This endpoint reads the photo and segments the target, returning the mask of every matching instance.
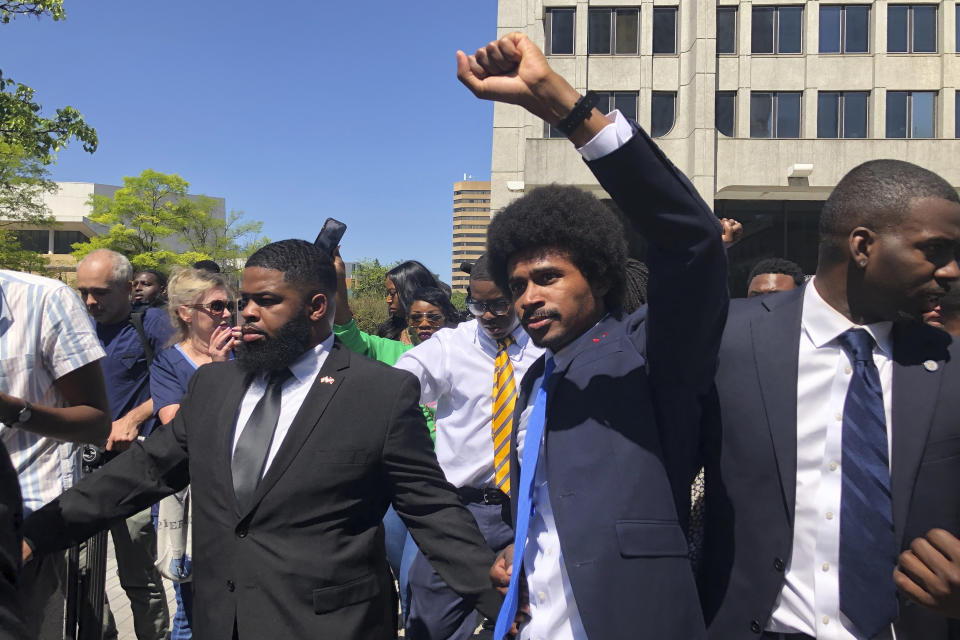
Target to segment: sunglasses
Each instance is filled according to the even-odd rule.
[[[183,305],[187,307],[200,310],[207,310],[213,313],[222,314],[227,309],[232,307],[233,303],[228,301],[219,300],[215,300],[208,303],[202,303],[187,305]]]
[[[411,312],[408,316],[408,321],[409,325],[414,326],[419,325],[425,318],[430,326],[439,326],[443,324],[444,318],[441,314],[434,313]]]
[[[506,298],[500,298],[487,302],[479,301],[469,297],[466,301],[466,308],[475,317],[482,317],[488,311],[495,316],[504,316],[508,314],[512,305],[511,301]]]

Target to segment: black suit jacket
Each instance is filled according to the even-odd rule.
[[[235,362],[207,365],[195,374],[175,420],[27,519],[24,534],[41,551],[56,549],[106,527],[111,520],[130,515],[191,483],[193,504],[194,624],[196,636],[205,640],[230,640],[235,623],[240,639],[289,638],[395,638],[395,590],[385,556],[382,518],[391,499],[416,541],[448,585],[494,616],[501,600],[490,588],[488,573],[494,558],[469,514],[439,469],[419,405],[419,384],[414,376],[351,353],[337,340],[246,512],[238,509],[231,474],[231,445],[237,414],[249,380]]]
[[[717,380],[720,412],[707,412],[708,418],[720,415],[707,429],[706,524],[700,584],[711,639],[755,638],[768,622],[785,579],[785,570],[792,548],[797,456],[796,428],[798,358],[803,288],[794,291],[733,302],[722,342]],[[896,542],[904,550],[914,538],[937,526],[960,535],[960,370],[958,346],[947,333],[918,323],[895,323],[893,332],[891,488]],[[896,627],[898,640],[960,639],[960,622],[945,619],[902,597]]]
[[[568,365],[555,371],[547,388],[545,455],[538,464],[546,464],[549,491],[564,562],[584,628],[590,638],[617,639],[647,638],[689,640],[705,636],[683,525],[690,510],[690,482],[694,472],[701,401],[711,388],[727,304],[726,263],[718,221],[690,183],[640,129],[626,145],[589,165],[631,224],[650,241],[648,305],[628,317],[614,311],[572,346]],[[518,417],[528,403],[533,383],[543,374],[544,358],[539,359],[525,375],[518,398]],[[520,486],[517,464],[511,486]]]
[[[25,637],[16,589],[21,557],[21,531],[23,520],[23,506],[17,474],[12,465],[6,448],[0,445],[0,640],[14,640]]]

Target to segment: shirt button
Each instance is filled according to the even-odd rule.
[[[828,572],[830,568],[830,564],[828,562],[824,562],[822,565],[822,571],[824,572]]]
[[[842,421],[843,416],[841,412],[837,412],[835,415],[835,419],[838,421]]]
[[[779,572],[784,571],[785,567],[785,562],[780,558],[778,557],[774,559],[774,566],[775,570]]]
[[[542,604],[545,602],[547,597],[545,592],[541,591],[537,593],[540,603]]]
[[[827,511],[829,512],[826,512],[825,516],[827,520],[832,520],[834,515],[833,512]]]
[[[844,372],[849,375],[850,374],[852,373],[852,368],[848,365],[846,366],[845,367]]]
[[[831,462],[829,466],[830,470],[832,471],[836,471],[838,467],[838,464],[835,462]]]
[[[548,547],[545,552],[547,556],[551,556],[553,554],[553,550],[552,547]]]
[[[824,625],[825,625],[829,624],[830,620],[829,616],[825,615],[822,617],[822,621]]]
[[[235,585],[232,580],[227,580],[226,583],[227,590],[230,592],[234,592],[235,588]]]

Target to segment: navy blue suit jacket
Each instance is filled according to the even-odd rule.
[[[710,637],[725,640],[756,638],[768,622],[785,579],[785,570],[792,548],[796,485],[796,433],[798,354],[803,294],[802,289],[746,300],[733,300],[721,347],[717,384],[720,412],[707,411],[705,449],[707,453],[705,546],[700,568],[700,584]],[[901,549],[936,526],[960,536],[960,346],[945,332],[917,323],[895,323],[893,331],[892,466],[891,484],[896,542]],[[896,631],[899,640],[935,640],[960,639],[960,621],[950,621],[902,597]]]
[[[640,130],[623,148],[588,165],[633,226],[650,241],[648,306],[628,316],[613,311],[578,343],[568,365],[552,374],[548,388],[544,458],[552,505],[564,561],[582,622],[589,638],[643,638],[693,640],[705,634],[683,527],[689,510],[701,400],[712,386],[718,346],[727,309],[726,262],[718,221],[691,184]],[[542,357],[524,376],[518,400],[518,419],[545,364]],[[514,464],[512,486],[519,486],[518,465]]]

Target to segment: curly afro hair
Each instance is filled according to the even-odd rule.
[[[507,266],[510,259],[519,254],[546,250],[564,252],[590,283],[604,283],[610,288],[603,300],[607,309],[621,309],[624,294],[627,250],[624,228],[616,214],[591,194],[575,187],[553,184],[538,188],[507,206],[491,220],[487,236],[487,252],[494,281],[504,292],[509,291]]]

